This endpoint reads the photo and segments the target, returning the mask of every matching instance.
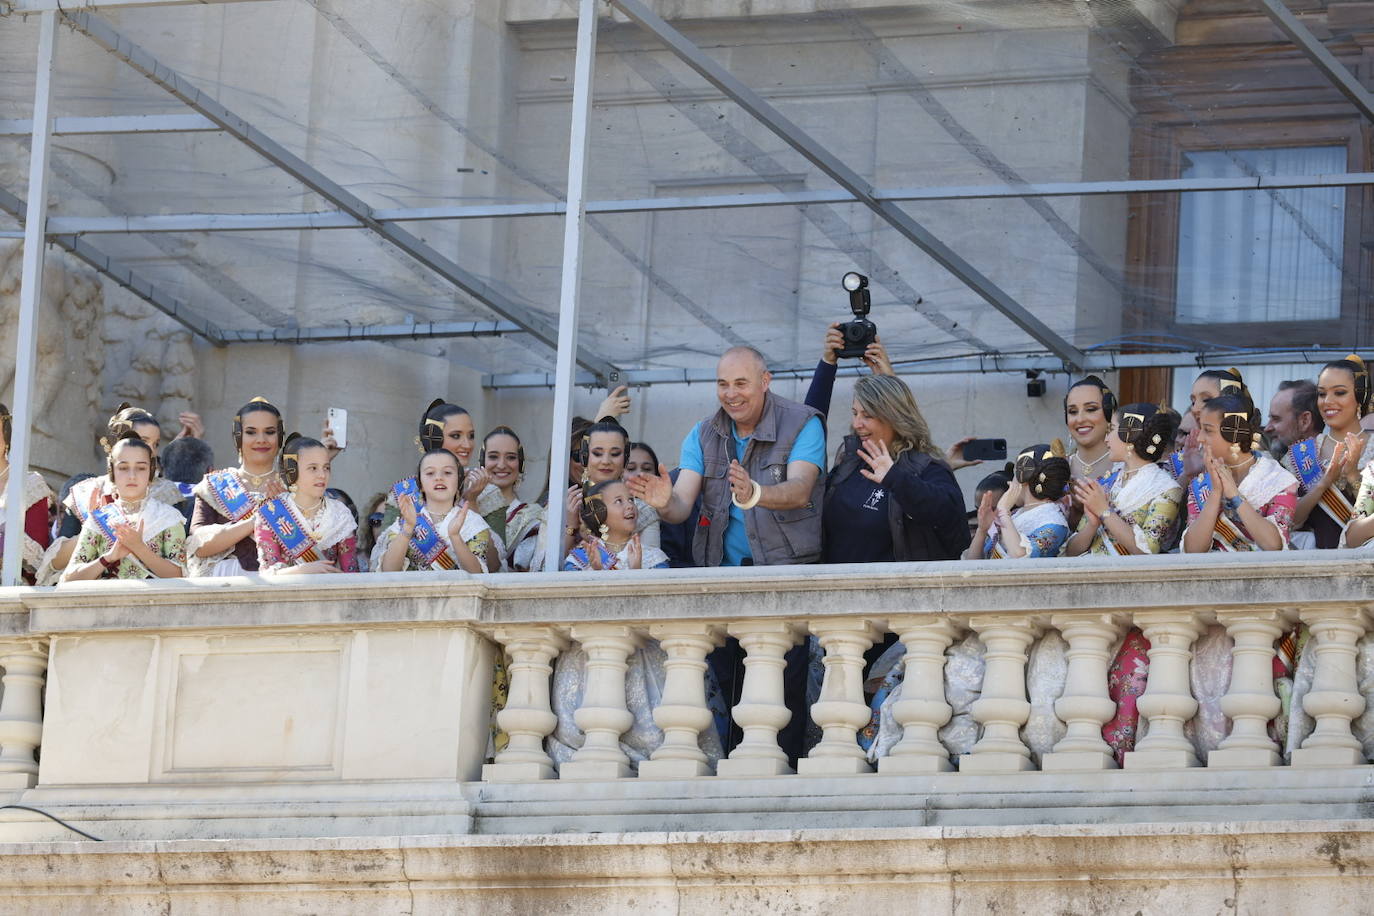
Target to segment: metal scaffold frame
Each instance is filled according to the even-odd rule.
[[[1083,351],[1054,331],[899,206],[900,202],[1371,186],[1374,173],[1212,179],[1027,183],[972,187],[877,188],[639,0],[606,0],[607,4],[658,39],[667,50],[830,178],[840,189],[621,200],[585,200],[587,161],[599,0],[579,0],[566,199],[545,203],[375,209],[145,51],[90,11],[100,8],[239,2],[246,0],[8,0],[3,5],[11,14],[36,14],[40,21],[33,115],[31,120],[0,120],[0,136],[30,135],[28,201],[0,188],[0,210],[22,222],[23,250],[10,462],[26,469],[30,452],[37,318],[42,292],[44,244],[57,245],[215,346],[252,342],[298,343],[526,334],[556,350],[555,372],[487,375],[488,387],[554,387],[553,455],[568,454],[572,391],[577,384],[710,382],[715,374],[705,370],[623,370],[577,342],[577,320],[584,225],[589,214],[859,203],[1043,346],[1045,354],[984,354],[899,364],[898,372],[1051,372],[1201,365],[1203,354],[1179,352],[1131,354]],[[330,229],[366,230],[490,310],[499,320],[261,330],[222,329],[88,240],[87,236],[116,233],[225,232]],[[211,132],[228,134],[329,203],[333,210],[294,214],[178,214],[51,218],[47,216],[50,140],[63,135]],[[565,235],[557,322],[495,288],[399,225],[406,221],[562,216]],[[187,114],[53,117],[51,107],[58,18],[188,106]],[[1374,121],[1374,98],[1280,0],[1257,0],[1257,4],[1366,118]],[[1340,351],[1284,349],[1244,354],[1249,363],[1321,362]],[[23,473],[10,473],[6,489],[5,531],[23,531]],[[556,460],[550,467],[548,531],[562,531],[564,468]],[[6,585],[19,584],[23,537],[7,537],[1,578]],[[547,562],[557,569],[562,559],[559,538],[549,537]],[[777,371],[783,377],[810,371],[799,367]],[[0,238],[21,237],[6,230]]]

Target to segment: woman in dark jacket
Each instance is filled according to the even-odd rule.
[[[861,378],[855,386],[852,413],[853,435],[846,437],[827,480],[823,513],[823,563],[847,563],[957,559],[970,542],[962,493],[942,454],[932,442],[927,425],[908,386],[897,377],[876,375]]]

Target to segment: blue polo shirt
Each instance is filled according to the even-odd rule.
[[[825,432],[820,418],[813,416],[804,424],[789,453],[788,462],[806,461],[815,465],[821,473],[825,473]],[[740,566],[744,560],[752,558],[752,551],[748,540],[744,512],[731,502],[730,519],[725,532],[723,566]],[[679,467],[704,475],[704,459],[700,442],[701,421],[692,428],[682,443]],[[736,459],[742,461],[751,437],[740,437],[732,420],[731,432],[734,442]]]

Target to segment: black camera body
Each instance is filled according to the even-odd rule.
[[[849,294],[851,312],[856,316],[853,321],[841,323],[838,328],[843,337],[844,346],[835,352],[838,358],[862,358],[870,344],[875,342],[878,331],[876,325],[867,318],[871,307],[871,302],[867,277],[855,272],[845,273],[841,285]]]

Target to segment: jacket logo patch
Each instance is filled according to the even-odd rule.
[[[873,490],[863,507],[864,509],[877,511],[881,502],[885,496],[885,491],[881,488]]]
[[[779,466],[775,466],[771,468],[771,472],[774,482],[777,483],[783,479],[783,468]]]

